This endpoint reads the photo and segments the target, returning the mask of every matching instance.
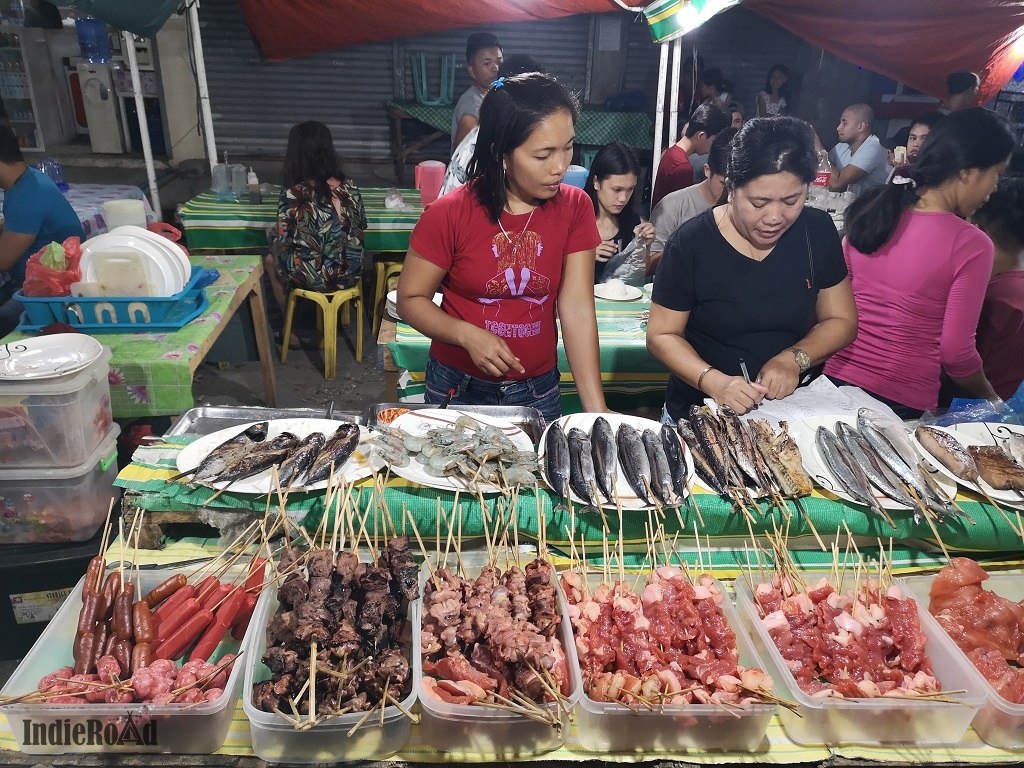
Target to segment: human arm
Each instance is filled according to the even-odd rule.
[[[829,157],[829,164],[831,168],[831,174],[829,184],[829,189],[834,192],[845,192],[851,184],[859,184],[868,176],[868,172],[854,164],[852,162],[841,170],[837,169]]]
[[[742,377],[730,376],[709,366],[698,354],[683,335],[690,317],[690,311],[676,311],[652,302],[648,321],[646,341],[648,350],[674,374],[685,382],[714,398],[719,405],[727,405],[740,414],[748,412],[761,402],[766,393],[766,388],[756,383],[747,384]]]
[[[477,126],[479,122],[477,116],[472,114],[465,114],[460,117],[457,125],[455,135],[453,138],[453,145],[458,146],[465,137],[473,128]]]
[[[808,334],[794,345],[808,355],[811,366],[817,365],[853,341],[857,332],[857,315],[855,302],[849,278],[845,278],[840,283],[819,291],[815,306],[815,313],[818,321]],[[766,387],[768,399],[782,399],[796,390],[801,374],[794,353],[788,348],[766,362],[758,375],[758,381]]]
[[[958,238],[953,245],[953,253],[960,257],[954,267],[954,275],[945,306],[939,341],[939,356],[941,365],[952,381],[974,397],[993,399],[997,397],[982,368],[982,360],[976,346],[976,331],[993,262],[991,241],[985,243],[985,235],[976,231],[967,231],[968,239]]]
[[[429,261],[411,248],[407,254],[397,288],[397,308],[403,319],[416,330],[429,338],[464,348],[468,353],[479,370],[488,376],[501,377],[512,369],[521,374],[525,372],[519,360],[511,351],[504,340],[489,331],[451,316],[433,303],[433,298],[447,271]],[[593,256],[590,252],[591,266],[592,271]]]
[[[0,271],[10,271],[26,253],[34,241],[36,236],[12,231],[5,228],[0,234]]]
[[[757,117],[768,117],[767,106],[767,100],[765,94],[762,92],[757,95]]]
[[[563,344],[584,412],[607,412],[600,374],[600,356],[595,308],[593,294],[593,265],[595,260],[594,249],[570,253],[564,257],[562,278],[557,301],[557,308]]]
[[[615,240],[603,240],[597,247],[595,251],[595,260],[601,263],[605,263],[619,251],[618,246]]]

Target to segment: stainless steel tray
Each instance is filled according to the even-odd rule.
[[[207,435],[235,425],[257,421],[290,418],[326,418],[325,410],[321,408],[316,409],[304,408],[282,409],[240,406],[204,406],[190,409],[165,433],[169,436],[184,435]],[[346,421],[362,424],[366,424],[366,417],[361,413],[334,411],[330,418],[337,421]]]
[[[539,442],[544,430],[544,421],[541,412],[537,409],[525,406],[494,406],[454,405],[449,409],[469,413],[476,413],[507,421],[523,430],[530,438],[535,445]],[[437,408],[437,404],[413,403],[402,403],[378,403],[371,406],[368,412],[367,425],[372,427],[379,424],[377,417],[379,413],[390,408],[402,408],[414,410]]]

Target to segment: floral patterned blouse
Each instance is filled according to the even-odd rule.
[[[277,225],[268,231],[268,241],[271,252],[277,257],[278,270],[287,287],[326,292],[353,287],[361,279],[364,230],[366,226],[365,210],[358,187],[348,179],[341,183],[331,182],[332,202],[319,200],[313,185],[303,182],[280,192]]]

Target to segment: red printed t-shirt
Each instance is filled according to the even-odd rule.
[[[473,193],[469,183],[438,199],[426,208],[411,235],[410,249],[447,272],[442,281],[444,297],[441,308],[450,315],[485,329],[504,339],[525,370],[524,375],[510,370],[504,378],[511,379],[531,378],[554,369],[557,361],[557,337],[555,310],[565,255],[595,248],[601,243],[592,202],[583,190],[563,184],[558,194],[531,213],[516,215],[503,211],[499,224],[493,224]],[[491,379],[478,369],[465,349],[436,340],[432,342],[429,354],[439,362],[478,378]]]
[[[670,193],[694,185],[694,172],[686,151],[677,145],[672,145],[663,154],[660,161],[651,200],[652,208],[657,205],[663,197]]]

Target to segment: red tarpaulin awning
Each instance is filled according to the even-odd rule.
[[[743,4],[815,45],[848,60],[940,98],[945,95],[945,76],[955,70],[972,70],[982,75],[982,100],[990,99],[1009,79],[1024,58],[1024,0],[751,0]],[[343,0],[239,0],[248,28],[267,60],[276,61],[373,41],[504,22],[526,21],[619,10],[610,0],[503,0],[494,3],[477,0]],[[638,11],[645,3],[634,3]]]

